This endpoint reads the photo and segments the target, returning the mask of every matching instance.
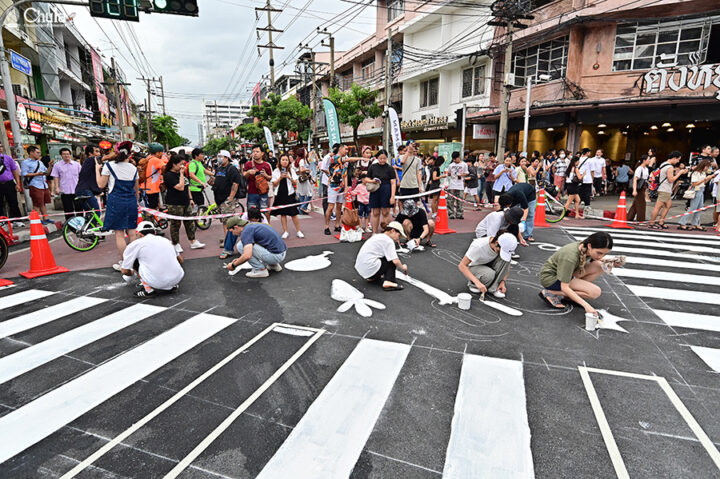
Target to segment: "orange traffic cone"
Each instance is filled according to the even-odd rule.
[[[444,188],[440,193],[440,197],[438,205],[438,210],[436,220],[436,225],[435,234],[445,234],[456,233],[456,231],[449,228],[449,224],[447,212],[446,196]]]
[[[30,215],[30,247],[31,253],[30,270],[19,274],[27,278],[34,278],[53,274],[69,272],[67,268],[57,266],[55,262],[46,236],[39,215],[36,211],[32,211]]]
[[[14,284],[13,282],[8,280],[2,279],[0,277],[0,288],[10,286]]]
[[[534,219],[534,227],[552,227],[546,220],[545,213],[545,207],[546,197],[544,188],[541,188],[538,197]]]
[[[635,229],[627,223],[626,195],[624,191],[622,191],[620,197],[619,202],[613,222],[609,226],[613,228],[624,229]]]

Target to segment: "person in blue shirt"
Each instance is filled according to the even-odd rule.
[[[282,271],[281,262],[285,259],[287,248],[279,233],[271,226],[254,221],[250,222],[239,217],[231,217],[226,223],[229,232],[240,238],[238,248],[242,245],[240,257],[233,260],[226,266],[230,272],[247,261],[254,268],[245,275],[250,278],[264,278],[269,276],[268,269],[278,272]]]
[[[500,195],[510,189],[517,178],[515,169],[513,165],[512,155],[508,155],[504,160],[503,164],[497,166],[493,172],[495,180],[493,185],[494,201],[496,204]]]
[[[46,224],[54,223],[48,219],[46,204],[50,202],[50,193],[46,177],[47,168],[40,159],[41,157],[41,150],[36,146],[32,145],[27,148],[28,158],[21,163],[21,175],[25,178],[24,185],[29,188],[29,192],[33,205],[33,209],[39,213],[43,219],[42,222]]]
[[[634,173],[626,163],[624,159],[620,161],[620,165],[617,167],[616,182],[616,192],[620,193],[624,191],[626,194],[630,191],[628,190],[629,180],[629,175]]]

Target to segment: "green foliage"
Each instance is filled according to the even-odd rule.
[[[267,126],[273,134],[280,134],[282,144],[287,143],[287,136],[288,132],[298,132],[301,138],[307,137],[311,125],[312,111],[309,107],[303,104],[294,97],[289,97],[283,101],[279,95],[271,93],[268,97],[262,101],[260,105],[253,105],[249,114],[259,120],[258,127],[262,133],[262,127]],[[264,132],[263,134],[258,139],[264,138]]]
[[[383,110],[377,103],[377,96],[378,92],[365,88],[353,83],[349,91],[343,91],[336,88],[331,88],[328,93],[328,98],[332,101],[336,108],[339,122],[351,126],[353,130],[353,140],[357,148],[358,145],[357,132],[361,123],[367,119],[376,118],[381,115]]]
[[[264,132],[261,126],[254,123],[240,124],[235,130],[237,135],[241,138],[249,142],[258,142],[264,140]]]
[[[228,151],[233,150],[237,147],[238,141],[237,139],[228,137],[220,137],[218,138],[213,138],[207,141],[203,148],[204,153],[208,156],[214,156],[221,150],[226,150]]]
[[[155,141],[164,145],[168,150],[179,146],[190,145],[190,140],[179,135],[177,122],[175,118],[169,115],[157,116],[152,118],[152,137],[151,141]],[[147,134],[146,121],[143,119],[139,124],[138,140],[143,141],[148,141]]]

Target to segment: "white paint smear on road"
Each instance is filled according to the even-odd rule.
[[[323,253],[319,255],[313,255],[287,262],[284,266],[288,270],[300,272],[307,272],[320,270],[331,266],[331,262],[328,257],[330,255],[334,253],[331,251],[323,251]]]
[[[720,349],[716,349],[712,348],[697,346],[691,346],[691,349],[712,369],[716,372],[720,372]]]
[[[653,241],[682,243],[683,244],[708,245],[716,246],[720,247],[720,238],[708,237],[716,241],[709,241],[703,236],[701,237],[689,235],[675,235],[678,237],[663,237],[650,235],[645,232],[632,232],[625,230],[606,230],[615,238],[638,239],[644,239]],[[589,235],[595,232],[591,230],[573,228],[567,228],[567,231],[577,235]]]
[[[603,232],[608,232],[613,234],[620,231],[625,234],[635,234],[651,236],[657,236],[658,239],[669,238],[673,239],[676,238],[693,238],[720,242],[720,237],[708,235],[697,235],[678,233],[670,233],[657,231],[635,230],[620,230],[607,228],[581,227],[566,227],[565,230],[586,231],[592,233],[600,231]],[[630,233],[633,231],[638,233]]]
[[[522,363],[518,361],[465,354],[456,399],[450,440],[448,446],[443,474],[444,479],[503,478],[534,478],[534,469],[531,448],[531,436],[526,409],[526,398]]]
[[[166,308],[143,304],[137,304],[100,319],[76,328],[7,356],[0,358],[0,384],[10,380],[64,355],[165,310]]]
[[[642,279],[666,281],[670,281],[678,283],[690,283],[720,286],[720,277],[716,276],[706,276],[694,274],[674,273],[665,271],[643,270],[623,268],[613,268],[613,274],[618,277]]]
[[[20,316],[0,323],[0,338],[7,337],[48,323],[63,317],[73,314],[77,312],[105,302],[107,300],[100,298],[84,296],[72,299],[68,301]]]
[[[647,249],[652,248],[659,248],[682,251],[688,251],[702,253],[720,254],[720,244],[718,248],[702,246],[683,244],[680,239],[673,243],[665,241],[658,243],[640,239],[634,240],[618,238],[613,235],[614,244],[621,245],[635,246],[642,247]],[[576,240],[580,241],[585,239],[585,235],[573,235]]]
[[[6,309],[52,295],[55,292],[33,289],[32,289],[6,296],[0,298],[0,310]]]
[[[349,477],[379,416],[410,350],[410,345],[366,339],[362,339],[358,345],[310,407],[283,444],[257,477],[257,479],[332,479]]]
[[[630,285],[625,286],[638,296],[679,301],[711,304],[715,305],[720,304],[720,294],[695,291],[654,287]]]
[[[720,332],[720,317],[699,314],[665,310],[653,310],[655,314],[659,316],[664,322],[670,326],[688,329],[693,329]]]
[[[235,322],[235,319],[206,314],[201,314],[190,319],[135,348],[103,364],[83,375],[61,386],[18,409],[0,418],[0,463],[13,457],[104,402],[133,384]]]

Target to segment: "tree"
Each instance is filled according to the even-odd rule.
[[[221,137],[217,138],[213,138],[207,141],[203,149],[204,153],[209,156],[215,156],[221,150],[225,150],[229,151],[235,149],[238,143],[238,139],[227,137]]]
[[[353,142],[358,149],[358,129],[361,123],[367,119],[376,118],[382,114],[382,108],[377,104],[376,100],[378,92],[365,88],[353,83],[349,91],[342,91],[337,88],[331,88],[328,93],[328,98],[332,101],[336,108],[339,122],[351,126],[353,130]]]
[[[235,131],[238,136],[243,139],[249,142],[258,142],[264,140],[264,132],[261,126],[255,123],[246,123],[238,126]]]
[[[176,147],[190,144],[190,140],[179,135],[177,120],[173,117],[169,115],[157,116],[152,118],[152,137],[148,143],[154,141],[163,144],[168,150]],[[141,121],[139,124],[138,140],[147,141],[146,121]]]
[[[253,105],[250,111],[250,116],[257,118],[260,122],[256,125],[261,129],[266,126],[275,134],[279,134],[281,138],[281,143],[286,145],[288,132],[297,132],[302,138],[307,136],[311,125],[312,111],[309,107],[303,104],[294,97],[290,97],[283,100],[278,94],[270,93],[268,97],[262,101],[260,105]],[[265,137],[263,133],[260,139]]]

